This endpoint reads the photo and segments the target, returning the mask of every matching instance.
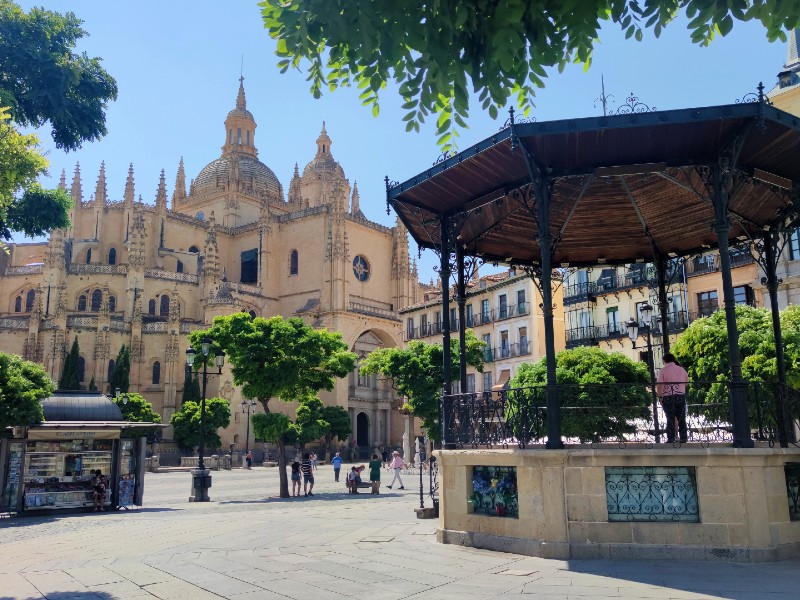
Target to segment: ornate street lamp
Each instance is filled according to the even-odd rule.
[[[641,329],[645,336],[647,345],[647,358],[651,389],[652,399],[652,408],[655,442],[660,444],[660,429],[658,417],[658,398],[656,392],[656,379],[654,367],[654,359],[652,346],[651,327],[653,311],[653,307],[646,301],[639,309],[642,320],[642,325],[633,317],[625,323],[629,337],[632,342],[632,346],[635,350],[639,334]]]
[[[203,373],[199,439],[198,458],[198,469],[192,471],[193,479],[193,493],[188,500],[192,501],[205,502],[209,501],[208,490],[211,486],[211,477],[204,463],[205,410],[208,372],[207,367],[207,358],[211,351],[212,341],[209,337],[205,337],[201,344],[201,351],[203,355]],[[215,354],[215,365],[218,369],[218,373],[211,373],[211,375],[221,375],[225,354],[219,349]],[[196,353],[194,349],[190,347],[186,352],[186,361],[187,369],[191,369],[194,364]]]

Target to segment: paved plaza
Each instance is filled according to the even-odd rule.
[[[213,472],[212,503],[189,503],[190,473],[183,472],[148,474],[145,480],[145,507],[127,512],[48,515],[0,520],[0,600],[46,598],[52,600],[136,599],[325,600],[354,598],[367,600],[432,599],[483,600],[488,598],[546,600],[663,599],[779,599],[800,597],[800,561],[764,564],[700,563],[592,560],[560,561],[438,544],[435,537],[438,520],[418,520],[413,509],[419,505],[418,479],[406,478],[406,490],[384,490],[380,496],[346,494],[342,483],[334,483],[331,466],[319,467],[314,497],[277,499],[278,477],[276,468]]]

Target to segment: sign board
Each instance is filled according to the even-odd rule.
[[[99,430],[83,429],[68,429],[32,428],[28,430],[28,440],[48,440],[52,441],[63,440],[86,439],[116,439],[120,438],[120,429]]]

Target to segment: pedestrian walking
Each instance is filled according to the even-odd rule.
[[[292,494],[294,497],[298,496],[301,489],[301,477],[300,462],[294,461],[291,465]]]
[[[385,468],[387,467],[388,459],[389,454],[386,448],[381,449],[381,456],[384,469]]]
[[[667,419],[666,429],[667,443],[674,443],[676,436],[676,420],[680,443],[688,443],[688,431],[686,417],[686,385],[688,381],[687,371],[677,363],[675,355],[668,353],[663,356],[664,364],[658,375],[656,390],[659,397]]]
[[[312,467],[312,471],[317,469],[317,462],[318,458],[316,453],[312,453],[311,452],[310,457]]]
[[[101,469],[94,470],[94,477],[92,481],[93,491],[93,506],[95,512],[103,511],[105,510],[104,503],[106,493],[107,479],[102,474]]]
[[[312,464],[309,453],[304,453],[300,466],[303,476],[303,487],[305,496],[313,496],[314,477],[313,473]]]
[[[250,451],[249,450],[246,456],[246,461],[247,469],[251,469],[252,465],[252,452]]]
[[[392,460],[390,464],[390,468],[394,470],[394,476],[392,482],[387,487],[391,490],[396,480],[399,480],[400,486],[398,489],[404,489],[403,482],[401,476],[401,471],[404,466],[404,460],[400,456],[398,451],[393,451],[393,455]]]
[[[341,457],[339,452],[337,452],[332,460],[333,470],[334,468],[335,482],[339,482],[340,471],[343,461]]]
[[[380,482],[380,473],[382,466],[382,462],[378,455],[379,454],[373,454],[370,462],[369,463],[369,472],[371,487],[371,493],[377,495],[379,494]]]

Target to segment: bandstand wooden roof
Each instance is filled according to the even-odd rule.
[[[800,118],[759,102],[701,108],[638,113],[545,122],[517,123],[401,183],[387,184],[387,202],[394,208],[416,242],[424,248],[440,248],[440,222],[444,214],[462,219],[458,240],[467,253],[491,261],[537,266],[540,261],[535,187],[531,175],[538,169],[551,180],[550,230],[553,237],[553,266],[588,266],[600,263],[619,264],[651,259],[656,252],[664,256],[686,256],[715,247],[713,195],[708,185],[712,166],[725,155],[733,165],[728,212],[732,224],[730,240],[758,237],[765,226],[796,221],[797,188],[800,183]]]

